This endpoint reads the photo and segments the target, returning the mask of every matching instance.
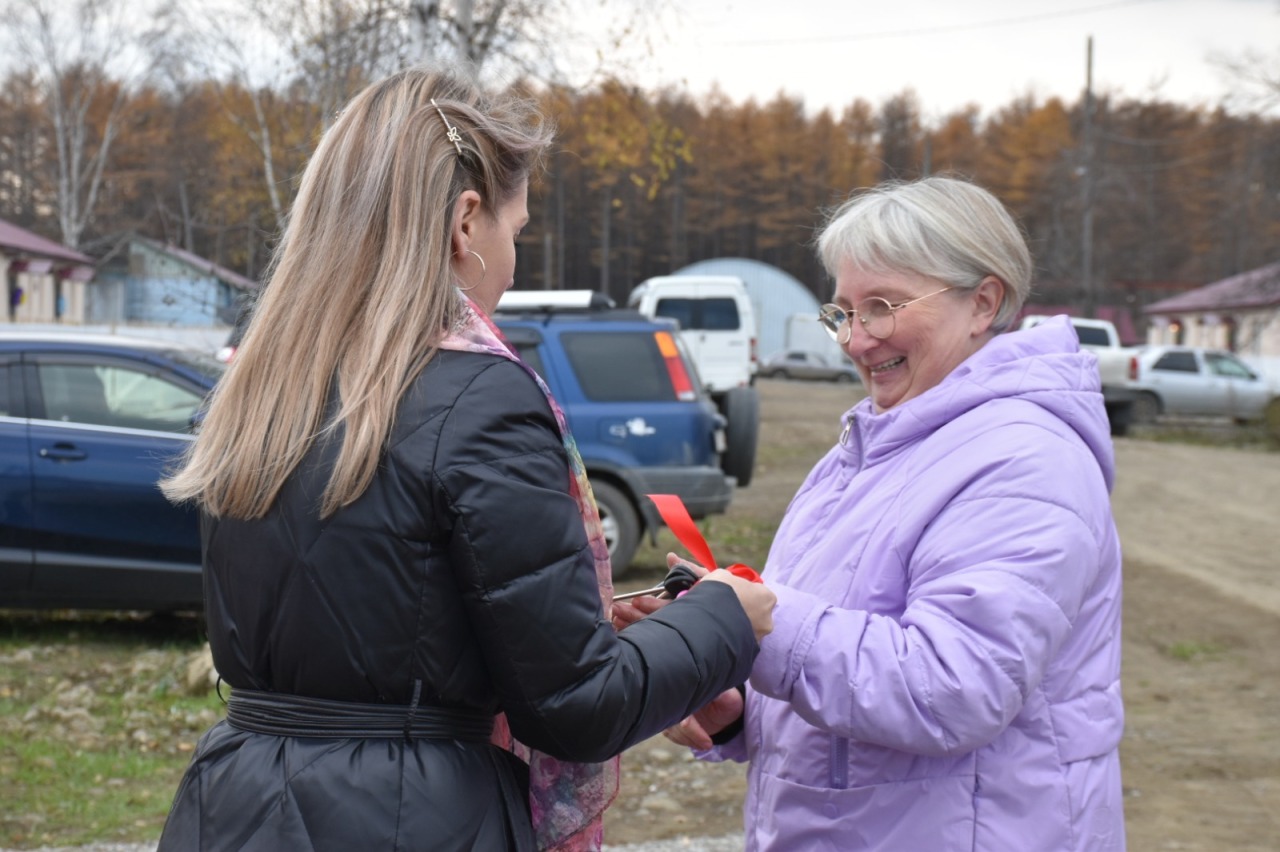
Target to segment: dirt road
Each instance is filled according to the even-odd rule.
[[[1122,753],[1130,850],[1273,852],[1280,849],[1280,522],[1280,454],[1160,442],[1137,437],[1116,440],[1117,480],[1112,502],[1125,551],[1124,680],[1127,723]],[[740,766],[697,764],[659,737],[625,755],[623,792],[608,818],[606,835],[612,844],[659,838],[720,836],[740,832],[743,776]],[[708,525],[712,545],[718,547],[717,530],[740,537],[728,543],[761,565],[754,537],[740,534],[733,521],[777,519],[810,465],[836,437],[838,416],[851,401],[849,389],[815,384],[762,381],[762,452],[755,481],[737,494],[729,515]],[[625,585],[637,588],[661,575],[655,557],[651,570],[637,569]]]

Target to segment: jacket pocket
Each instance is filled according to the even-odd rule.
[[[974,833],[974,776],[968,775],[901,781],[844,789],[810,787],[762,773],[759,778],[759,797],[750,833],[756,850],[813,850],[817,852],[852,852],[856,850],[875,850],[879,852],[915,852],[944,849],[955,852],[972,849]]]

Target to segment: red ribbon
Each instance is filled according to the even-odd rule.
[[[648,496],[653,502],[663,520],[678,540],[694,557],[698,563],[712,570],[717,570],[717,564],[711,550],[689,514],[680,496],[668,494],[649,494]],[[757,583],[762,582],[760,575],[753,569],[741,563],[734,563],[725,569],[736,576]]]

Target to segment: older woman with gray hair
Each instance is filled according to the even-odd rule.
[[[1062,318],[1006,335],[1027,296],[1033,266],[1022,233],[1002,205],[989,192],[961,180],[937,177],[864,191],[837,211],[820,236],[819,251],[837,286],[820,319],[856,365],[870,394],[843,416],[837,442],[802,484],[779,529],[762,576],[778,596],[773,632],[764,639],[747,687],[726,692],[666,734],[713,760],[749,760],[746,824],[748,850],[1007,850],[1013,852],[1122,849],[1125,843],[1118,748],[1124,724],[1120,685],[1121,552],[1109,501],[1115,463],[1095,364]],[[658,602],[642,601],[618,615],[620,621],[657,610]]]

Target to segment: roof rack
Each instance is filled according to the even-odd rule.
[[[533,291],[507,291],[500,298],[496,312],[583,312],[608,310],[616,307],[615,302],[605,294],[597,291],[583,290]]]

